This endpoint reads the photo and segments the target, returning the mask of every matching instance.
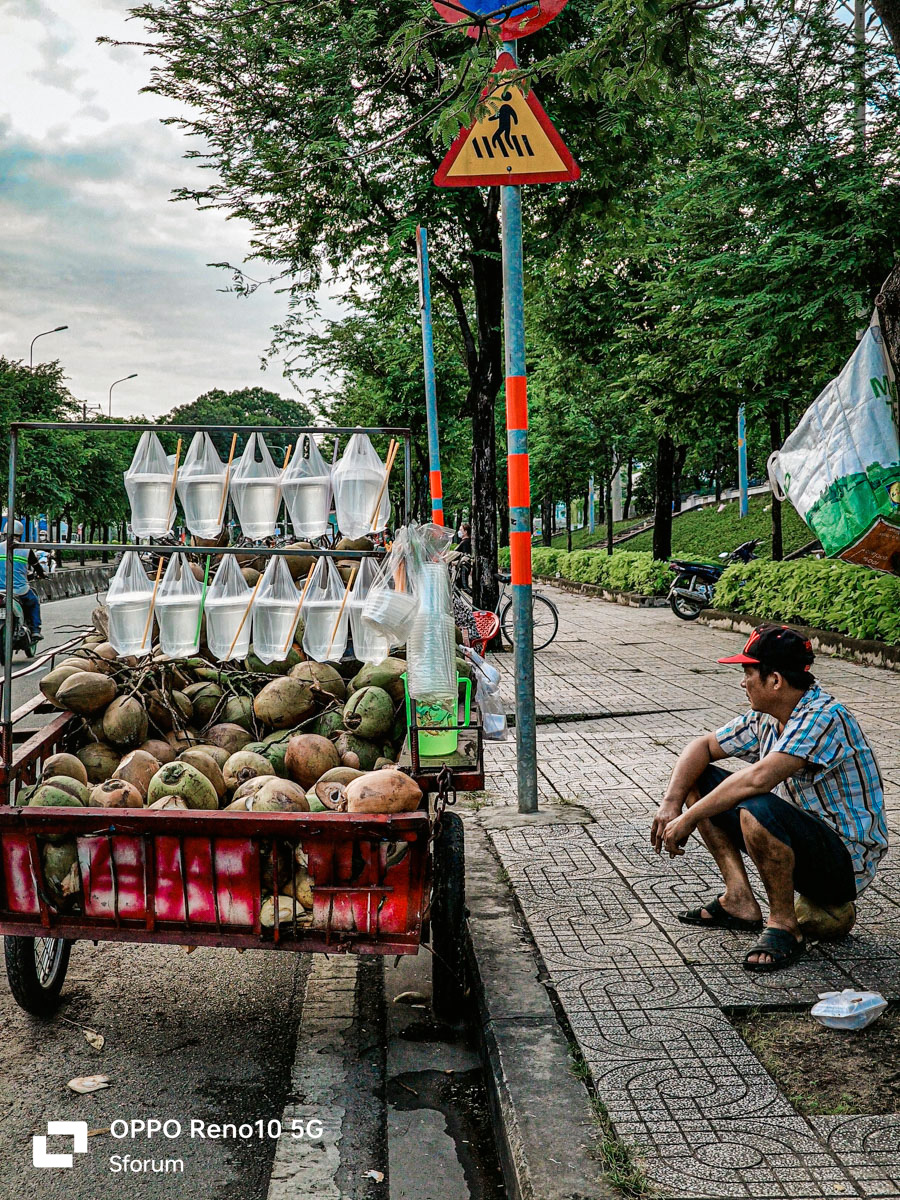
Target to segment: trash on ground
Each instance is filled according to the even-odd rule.
[[[811,1015],[823,1026],[838,1030],[858,1031],[873,1023],[887,1008],[888,1002],[879,992],[844,989],[843,991],[821,993],[818,1002],[811,1008]]]
[[[111,1082],[110,1078],[104,1075],[90,1075],[92,1076],[78,1077],[74,1078],[67,1082],[67,1087],[73,1091],[80,1094],[86,1094],[109,1087]]]

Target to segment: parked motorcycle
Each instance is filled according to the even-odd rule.
[[[720,564],[694,563],[678,560],[670,562],[670,569],[677,574],[668,594],[669,603],[674,614],[682,620],[695,620],[703,609],[712,606],[714,588],[727,566],[737,562],[746,563],[758,557],[755,552],[759,542],[759,538],[743,543],[730,553],[722,552],[718,557],[724,561]]]
[[[27,658],[33,658],[36,650],[37,640],[25,620],[23,609],[18,601],[14,599],[13,604],[13,630],[12,649],[14,654],[17,650],[23,650]],[[6,617],[5,594],[0,594],[0,654],[5,645],[6,629]]]

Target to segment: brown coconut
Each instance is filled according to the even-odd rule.
[[[313,567],[316,559],[311,555],[298,553],[286,555],[285,560],[292,577],[295,582],[300,578],[305,578]],[[300,551],[313,549],[312,544],[306,541],[290,544],[287,549]]]
[[[233,807],[234,801],[245,801],[256,794],[272,777],[264,775],[259,775],[251,778],[240,785],[234,792],[232,799],[232,803],[228,807]]]
[[[242,576],[249,587],[253,588],[261,577],[261,572],[253,567],[247,566],[240,568]]]
[[[291,678],[295,678],[307,684],[315,690],[328,693],[343,702],[346,698],[346,685],[339,673],[334,667],[326,663],[319,663],[311,660],[297,664],[292,668],[289,674]]]
[[[221,771],[230,756],[229,751],[221,747],[201,742],[197,745],[190,748],[196,750],[205,754],[214,761]]]
[[[153,756],[142,750],[138,749],[132,751],[123,758],[117,767],[114,778],[128,782],[140,792],[143,798],[146,798],[150,780],[163,764]]]
[[[91,807],[108,808],[143,808],[144,798],[138,788],[124,780],[113,778],[98,785],[91,791],[89,803]]]
[[[89,784],[98,784],[112,777],[120,759],[120,751],[103,742],[96,742],[84,747],[77,752],[77,757],[85,767]]]
[[[230,791],[234,791],[238,787],[249,780],[259,776],[275,776],[275,771],[271,763],[261,755],[242,750],[230,756],[225,765],[222,772],[226,788]]]
[[[144,707],[136,697],[117,697],[106,709],[103,719],[103,732],[105,740],[115,745],[126,748],[137,748],[146,740],[148,732],[148,719]]]
[[[187,729],[185,730],[174,730],[166,734],[166,739],[177,757],[181,752],[194,746],[199,741],[199,735],[196,730]]]
[[[206,753],[196,748],[192,748],[179,754],[179,760],[187,762],[205,775],[215,788],[217,795],[220,799],[226,793],[226,787],[222,771],[216,761]]]
[[[211,745],[216,746],[228,751],[229,755],[241,750],[247,743],[253,740],[252,735],[245,729],[235,724],[229,723],[219,723],[204,732],[204,741]]]
[[[139,748],[139,749],[153,756],[162,765],[174,761],[176,756],[174,751],[169,743],[162,739],[148,739]]]
[[[145,696],[145,702],[149,720],[153,727],[164,735],[169,733],[174,728],[174,719],[169,707],[164,703],[162,695],[157,691],[152,691]]]
[[[309,812],[309,804],[303,789],[290,781],[274,778],[268,780],[250,796],[245,798],[247,811],[259,812],[274,811]]]
[[[415,811],[421,802],[423,794],[417,783],[407,775],[397,770],[384,769],[370,772],[349,784],[346,789],[347,809],[348,813],[395,813]]]
[[[107,707],[117,696],[117,685],[107,676],[83,670],[76,672],[63,682],[57,693],[56,701],[63,709],[83,715],[90,716]]]
[[[336,781],[324,782],[319,780],[309,792],[308,799],[314,797],[326,811],[346,811],[346,785]]]
[[[180,796],[176,796],[170,795],[159,798],[147,806],[148,809],[161,810],[172,810],[187,811],[189,806]]]
[[[42,775],[47,778],[58,776],[64,776],[73,778],[86,785],[88,781],[87,772],[84,765],[75,755],[66,753],[60,753],[50,756],[42,765]]]
[[[316,707],[312,691],[309,685],[290,677],[280,677],[265,685],[257,695],[253,703],[253,709],[258,719],[265,725],[273,729],[289,729],[314,713]]]
[[[299,734],[289,740],[285,756],[285,767],[291,779],[298,783],[307,790],[328,771],[340,765],[340,758],[336,747],[327,739],[315,734]]]
[[[57,698],[58,690],[69,678],[82,670],[81,664],[62,665],[61,664],[45,675],[40,681],[39,686],[42,693],[49,701],[57,707],[62,708]]]

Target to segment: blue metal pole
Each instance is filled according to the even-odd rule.
[[[432,505],[432,521],[438,525],[444,525],[437,408],[429,266],[426,229],[419,226],[416,234],[419,271],[420,298],[425,384],[426,413],[429,459],[429,480]]]
[[[8,494],[5,555],[6,568],[4,641],[3,652],[4,674],[2,689],[2,734],[0,750],[0,760],[5,771],[11,765],[13,752],[12,731],[12,674],[14,606],[14,532],[16,488],[17,430],[10,431]]]
[[[501,186],[501,197],[508,471],[509,489],[509,518],[516,688],[517,791],[519,812],[532,813],[538,811],[533,635],[529,457],[524,318],[524,288],[521,194],[519,186]],[[504,50],[516,57],[514,43],[504,43]]]
[[[745,406],[741,404],[738,410],[738,458],[739,480],[739,517],[747,517],[749,510],[748,503],[748,473],[746,441]]]
[[[588,523],[588,532],[592,535],[595,531],[595,501],[594,478],[592,475],[589,480],[589,500]]]

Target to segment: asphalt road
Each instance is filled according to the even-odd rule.
[[[91,595],[43,603],[41,607],[44,639],[38,646],[38,657],[48,650],[65,643],[79,630],[83,630],[90,625],[92,612],[98,602],[96,596]],[[13,680],[12,708],[16,708],[37,694],[39,681],[43,674],[51,668],[48,666]],[[28,667],[30,662],[19,652],[13,657],[13,676]],[[0,664],[0,678],[2,678],[2,664]]]

